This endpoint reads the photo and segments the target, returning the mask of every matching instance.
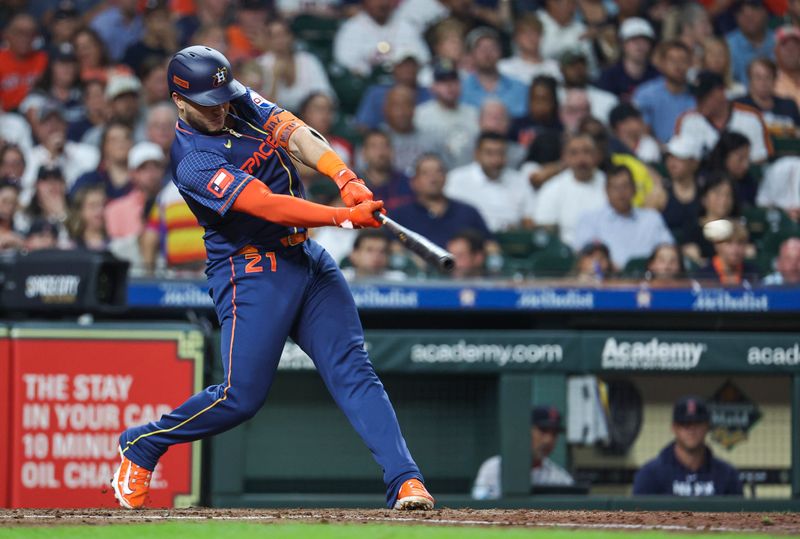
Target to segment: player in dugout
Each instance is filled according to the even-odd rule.
[[[644,465],[634,476],[633,495],[709,496],[730,495],[743,495],[743,489],[737,470],[726,462],[715,457],[705,441],[710,425],[710,416],[708,408],[704,400],[695,396],[687,396],[679,399],[674,405],[672,430],[675,439],[661,451],[657,457]]]
[[[168,85],[179,115],[170,158],[174,183],[205,230],[206,272],[221,330],[224,382],[207,388],[155,422],[127,429],[119,438],[121,463],[113,479],[114,492],[122,508],[136,509],[146,506],[152,474],[160,457],[174,444],[190,442],[226,431],[253,417],[264,404],[288,335],[311,357],[329,391],[383,470],[388,508],[432,510],[434,501],[400,431],[395,412],[365,350],[363,331],[353,298],[337,265],[327,252],[307,236],[307,227],[377,228],[381,224],[372,213],[384,209],[361,180],[342,161],[323,138],[301,120],[242,85],[233,76],[230,63],[223,54],[206,46],[192,46],[175,53],[168,66]],[[318,170],[334,180],[347,207],[336,208],[308,202],[292,159]]]

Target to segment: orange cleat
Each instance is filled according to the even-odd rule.
[[[142,509],[149,501],[149,487],[152,475],[152,471],[146,469],[134,463],[123,455],[120,448],[121,463],[114,475],[113,482],[113,487],[115,496],[121,507],[128,509]]]
[[[409,479],[401,485],[395,505],[393,509],[400,510],[433,510],[435,500],[429,493],[421,481],[417,479]]]

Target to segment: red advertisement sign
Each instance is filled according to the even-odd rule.
[[[0,507],[8,507],[9,503],[10,475],[9,460],[9,446],[7,442],[10,438],[10,406],[11,402],[10,389],[10,347],[5,328],[0,328],[0,436],[5,442],[0,442]]]
[[[61,329],[50,332],[58,338],[43,338],[47,329],[13,331],[12,390],[11,506],[66,508],[116,506],[110,481],[119,462],[118,435],[126,428],[155,420],[181,403],[198,389],[199,371],[202,367],[202,347],[180,345],[187,332],[68,330]],[[199,494],[199,443],[174,446],[166,453],[155,470],[151,484],[151,507],[187,506],[197,502]],[[188,348],[190,357],[182,357],[179,350],[186,354]],[[173,338],[159,338],[168,332]],[[196,345],[201,339],[188,339]]]

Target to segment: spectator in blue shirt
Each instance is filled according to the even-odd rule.
[[[637,473],[634,479],[633,495],[643,495],[704,496],[742,495],[743,491],[737,470],[729,464],[715,457],[704,441],[710,427],[710,415],[706,403],[700,397],[688,396],[678,400],[674,406],[672,429],[675,439],[659,453],[657,457],[644,465]]]
[[[96,31],[105,44],[112,60],[118,62],[122,59],[127,48],[140,40],[144,31],[143,17],[138,14],[138,0],[121,0],[97,15],[90,24],[91,28]]]
[[[513,117],[520,117],[526,114],[527,106],[527,86],[517,80],[505,76],[499,73],[497,64],[501,56],[501,45],[499,35],[496,30],[486,27],[478,27],[467,34],[466,43],[473,60],[475,72],[466,77],[463,82],[461,99],[463,103],[480,108],[485,100],[489,98],[497,98],[504,102],[509,113]]]
[[[730,49],[734,78],[746,86],[748,82],[748,67],[755,58],[764,57],[774,59],[775,36],[774,31],[768,28],[768,13],[761,0],[742,0],[737,4],[735,14],[737,29],[727,34],[726,40]]]
[[[445,197],[444,188],[446,180],[445,168],[442,159],[435,154],[425,154],[417,160],[414,177],[409,181],[414,195],[414,200],[393,210],[392,217],[399,223],[423,235],[441,247],[445,247],[450,240],[460,232],[467,229],[476,231],[486,239],[492,236],[480,214],[473,206]]]
[[[633,95],[633,102],[642,113],[645,121],[650,127],[654,135],[660,142],[665,143],[670,139],[674,131],[676,122],[683,113],[695,107],[695,99],[690,92],[687,82],[687,73],[690,66],[691,53],[686,45],[679,41],[670,41],[663,45],[663,57],[659,66],[662,72],[662,76],[647,82],[638,87]]]
[[[657,77],[659,73],[649,60],[655,38],[655,34],[650,24],[644,19],[634,17],[624,21],[620,27],[619,36],[622,46],[622,57],[620,61],[604,70],[597,81],[596,86],[608,92],[615,94],[620,100],[629,101],[635,89],[641,84]]]

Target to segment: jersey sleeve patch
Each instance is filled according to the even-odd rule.
[[[233,175],[223,168],[220,168],[214,175],[207,185],[207,189],[215,196],[218,198],[223,198],[227,190],[231,185],[235,179]]]

